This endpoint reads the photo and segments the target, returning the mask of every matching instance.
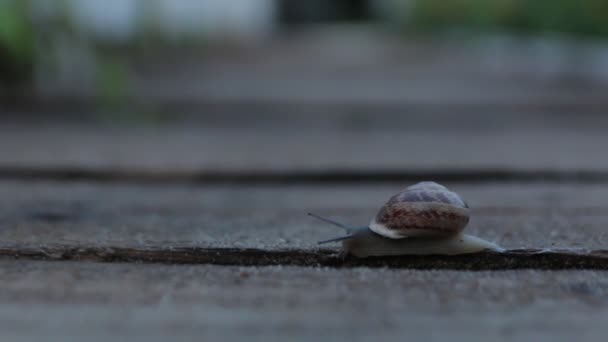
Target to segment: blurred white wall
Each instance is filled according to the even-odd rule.
[[[277,8],[277,0],[157,0],[160,11],[160,20],[161,26],[168,34],[177,35],[197,33],[201,31],[207,35],[214,36],[245,36],[251,38],[257,36],[264,36],[270,33],[275,27]]]
[[[76,25],[85,32],[104,39],[124,41],[132,38],[136,32],[138,0],[105,0],[101,1],[91,0],[69,0],[70,13]]]
[[[35,14],[54,15],[66,9],[76,26],[84,33],[105,40],[127,41],[133,38],[140,31],[142,23],[158,25],[155,29],[168,38],[177,38],[181,36],[203,36],[211,38],[258,38],[267,36],[274,30],[277,20],[277,0],[32,0]],[[143,18],[150,15],[153,18]]]

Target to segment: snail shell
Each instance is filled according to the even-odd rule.
[[[399,239],[409,237],[438,237],[450,235],[461,232],[469,221],[469,213],[468,206],[459,195],[434,182],[421,182],[407,188],[389,199],[370,223],[369,229],[382,236],[393,239]]]
[[[480,252],[488,250],[495,251],[503,251],[502,247],[474,236],[468,235],[462,233],[469,221],[470,216],[468,205],[459,195],[443,186],[434,182],[420,182],[407,188],[392,197],[388,201],[379,211],[367,227],[357,228],[347,226],[329,219],[312,214],[312,216],[345,229],[348,235],[320,242],[324,243],[338,241],[342,241],[345,252],[359,257],[389,255],[460,254]]]

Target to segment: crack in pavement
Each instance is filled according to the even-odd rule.
[[[34,168],[24,167],[0,166],[0,179],[19,180],[87,181],[102,182],[163,183],[237,184],[326,184],[373,183],[416,182],[422,179],[432,179],[441,182],[478,184],[492,182],[557,182],[602,183],[608,182],[608,170],[539,170],[490,168],[484,169],[429,169],[413,170],[409,169],[363,170],[348,169],[285,171],[216,171],[192,170],[169,172],[162,171],[124,170],[78,167],[38,167]]]
[[[283,265],[288,266],[321,267],[355,267],[425,269],[441,269],[474,271],[526,269],[549,270],[583,269],[608,270],[608,250],[556,249],[515,249],[500,253],[490,252],[451,256],[441,255],[412,255],[360,258],[344,255],[338,250],[327,249],[309,250],[272,250],[229,248],[208,248],[189,246],[183,246],[166,248],[158,247],[113,247],[60,245],[52,246],[36,246],[17,245],[0,247],[0,258],[7,258],[58,261],[124,262],[176,264],[203,264],[253,266]]]

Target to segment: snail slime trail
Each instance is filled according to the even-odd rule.
[[[463,231],[469,221],[470,213],[468,205],[458,194],[437,183],[426,181],[410,186],[393,196],[382,206],[377,214],[366,227],[351,227],[321,216],[313,214],[308,214],[316,218],[339,227],[345,231],[346,235],[319,242],[320,244],[341,241],[345,252],[358,257],[400,255],[454,255],[490,251],[501,252],[505,250],[493,243],[471,235],[464,234]]]

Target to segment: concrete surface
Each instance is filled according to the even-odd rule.
[[[224,247],[274,249],[292,248],[314,249],[317,241],[342,234],[338,229],[307,216],[308,211],[330,216],[352,225],[366,225],[380,207],[390,196],[409,184],[309,185],[260,186],[178,185],[141,185],[74,182],[35,182],[1,181],[0,187],[0,240],[4,245],[25,244],[78,244],[106,246],[164,246]],[[608,187],[600,184],[535,184],[495,183],[473,185],[447,184],[466,199],[472,208],[472,219],[467,231],[508,248],[577,248],[606,249],[606,226],[608,222]]]
[[[181,123],[122,125],[95,125],[73,122],[29,122],[8,119],[0,124],[0,168],[22,167],[32,169],[58,168],[113,171],[137,171],[143,173],[175,173],[238,172],[242,173],[269,172],[293,172],[347,170],[359,172],[385,170],[403,171],[438,170],[529,170],[608,171],[608,158],[600,158],[608,141],[608,117],[572,111],[570,115],[538,113],[463,113],[446,111],[437,113],[377,115],[373,112],[297,115],[287,111],[265,119],[263,115],[209,115]]]
[[[403,46],[371,37],[363,50],[358,37],[349,40],[323,32],[320,39],[296,39],[260,49],[228,51],[191,62],[158,56],[160,63],[138,66],[142,72],[130,82],[137,106],[127,106],[118,114],[96,116],[88,109],[59,114],[76,120],[56,120],[47,106],[29,108],[37,114],[0,109],[0,218],[0,244],[13,246],[84,245],[170,248],[174,246],[257,248],[272,251],[291,247],[314,253],[318,241],[341,233],[305,215],[309,210],[354,224],[366,225],[386,199],[406,185],[379,180],[374,183],[317,183],[304,181],[287,184],[138,183],[113,181],[60,181],[51,175],[23,182],[5,175],[52,170],[68,175],[84,170],[114,173],[191,175],[247,173],[267,175],[343,171],[369,173],[378,171],[468,173],[470,182],[447,184],[464,197],[472,207],[473,219],[467,231],[510,248],[533,247],[606,249],[608,186],[606,182],[562,183],[555,179],[551,183],[475,182],[474,175],[485,170],[608,173],[606,95],[604,51],[582,48],[560,50],[545,44],[517,48],[519,42],[504,42],[484,50],[460,44],[445,47]],[[128,263],[48,262],[1,259],[0,270],[0,341],[52,340],[131,341],[199,340],[243,341],[326,340],[576,341],[601,340],[606,336],[608,273],[597,271],[549,271],[527,270],[492,272],[418,271],[398,269],[192,266]],[[52,88],[49,102],[75,104],[89,90]]]
[[[478,272],[427,271],[272,267],[252,268],[208,266],[171,266],[155,265],[0,261],[0,339],[14,341],[47,339],[65,341],[85,340],[89,341],[126,340],[136,341],[203,340],[241,341],[245,338],[255,341],[309,340],[398,340],[451,341],[486,340],[583,341],[602,340],[606,333],[608,273],[585,271],[542,272],[536,271]]]
[[[369,26],[357,27],[353,25],[323,25],[317,30],[294,31],[279,35],[270,41],[236,45],[224,40],[218,44],[209,43],[199,52],[171,49],[164,51],[158,49],[134,59],[130,69],[125,95],[136,99],[144,105],[231,103],[260,104],[292,103],[345,104],[355,107],[366,105],[396,105],[408,108],[422,106],[446,108],[484,104],[495,107],[578,106],[590,108],[600,105],[606,108],[605,92],[608,79],[606,43],[599,40],[575,40],[548,34],[540,38],[516,36],[454,36],[450,39],[418,38],[387,34],[387,30],[370,30]],[[81,82],[55,82],[42,80],[42,94],[63,101],[81,97],[96,98],[95,88]]]

